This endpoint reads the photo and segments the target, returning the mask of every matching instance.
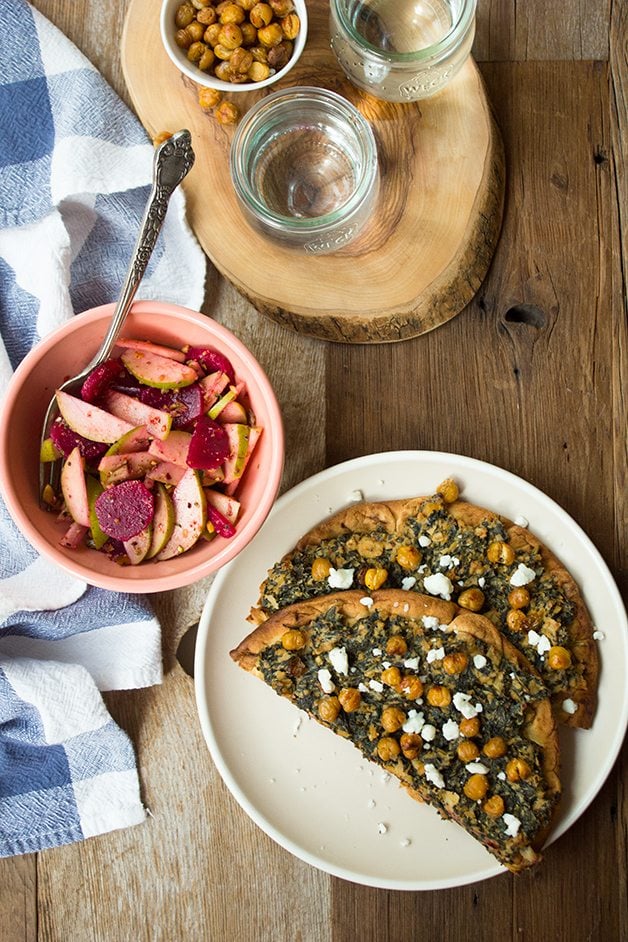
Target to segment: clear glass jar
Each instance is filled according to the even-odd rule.
[[[288,246],[313,254],[331,253],[348,244],[360,233],[372,213],[377,197],[379,176],[376,142],[370,125],[355,107],[341,96],[329,90],[313,87],[291,87],[262,98],[244,115],[235,132],[230,153],[231,174],[236,196],[249,222],[262,233]]]
[[[456,75],[470,54],[475,32],[475,14],[477,0],[330,0],[330,27],[332,48],[342,69],[352,83],[381,99],[397,102],[415,101],[436,94]]]

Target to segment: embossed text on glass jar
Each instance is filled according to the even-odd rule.
[[[248,111],[237,128],[231,147],[231,173],[236,195],[247,219],[258,230],[277,241],[310,254],[328,254],[343,248],[361,232],[373,211],[378,191],[379,171],[375,139],[369,124],[356,108],[341,96],[324,88],[292,87],[262,99]]]
[[[397,102],[413,101],[428,97],[439,91],[455,76],[469,56],[474,37],[476,0],[330,0],[330,19],[331,45],[341,67],[352,83],[379,98]]]

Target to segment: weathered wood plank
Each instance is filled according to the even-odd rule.
[[[37,855],[30,854],[12,858],[0,859],[0,885],[2,889],[0,893],[0,939],[10,942],[34,942],[37,938],[38,913],[37,898]]]

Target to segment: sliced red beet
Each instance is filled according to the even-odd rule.
[[[50,437],[57,449],[66,457],[72,452],[74,448],[78,447],[83,458],[89,463],[93,463],[102,457],[109,447],[107,443],[95,442],[87,439],[75,432],[62,420],[59,416],[53,423],[50,430]]]
[[[235,527],[224,517],[222,513],[208,503],[206,510],[207,510],[207,520],[212,523],[218,535],[219,535],[225,538],[230,538],[234,536],[236,532]]]
[[[152,492],[139,480],[129,480],[107,487],[94,502],[94,509],[99,525],[104,533],[120,541],[129,540],[146,528],[152,520],[154,513],[154,498]]]
[[[130,396],[139,397],[142,387],[139,381],[122,365],[119,360],[121,368],[119,377],[115,378],[111,384],[112,389]]]
[[[139,391],[139,398],[142,403],[169,413],[172,417],[172,429],[183,429],[203,414],[203,396],[200,386],[196,383],[190,386],[172,390],[162,390],[152,387],[142,387]]]
[[[95,403],[111,384],[116,379],[123,373],[124,369],[119,359],[107,359],[101,364],[93,369],[87,377],[84,382],[81,389],[81,398],[90,403]]]
[[[194,469],[212,470],[220,466],[229,455],[230,451],[229,437],[222,426],[207,416],[201,415],[198,419],[191,437],[187,458],[187,465]]]
[[[193,360],[198,361],[207,373],[212,373],[218,371],[224,372],[229,376],[231,383],[235,384],[235,372],[231,363],[228,358],[218,351],[211,348],[193,346],[188,349],[187,356],[188,360]]]

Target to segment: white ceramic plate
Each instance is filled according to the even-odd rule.
[[[198,711],[206,741],[223,779],[241,806],[266,833],[299,858],[333,875],[370,886],[394,889],[421,890],[446,888],[482,880],[504,871],[491,855],[456,824],[441,820],[433,809],[414,802],[394,781],[366,759],[348,742],[332,734],[233,663],[228,653],[251,629],[245,619],[268,569],[313,525],[357,499],[376,500],[430,494],[446,476],[456,477],[465,499],[509,517],[525,516],[531,529],[566,564],[580,586],[596,627],[605,634],[599,645],[601,664],[598,708],[592,730],[561,730],[563,798],[552,840],[556,840],[580,816],[601,788],[618,754],[628,722],[628,624],[618,590],[600,554],[577,524],[553,501],[525,481],[497,467],[466,457],[434,452],[407,451],[372,455],[339,464],[306,480],[280,498],[257,537],[215,578],[201,618],[196,651],[195,676]]]

